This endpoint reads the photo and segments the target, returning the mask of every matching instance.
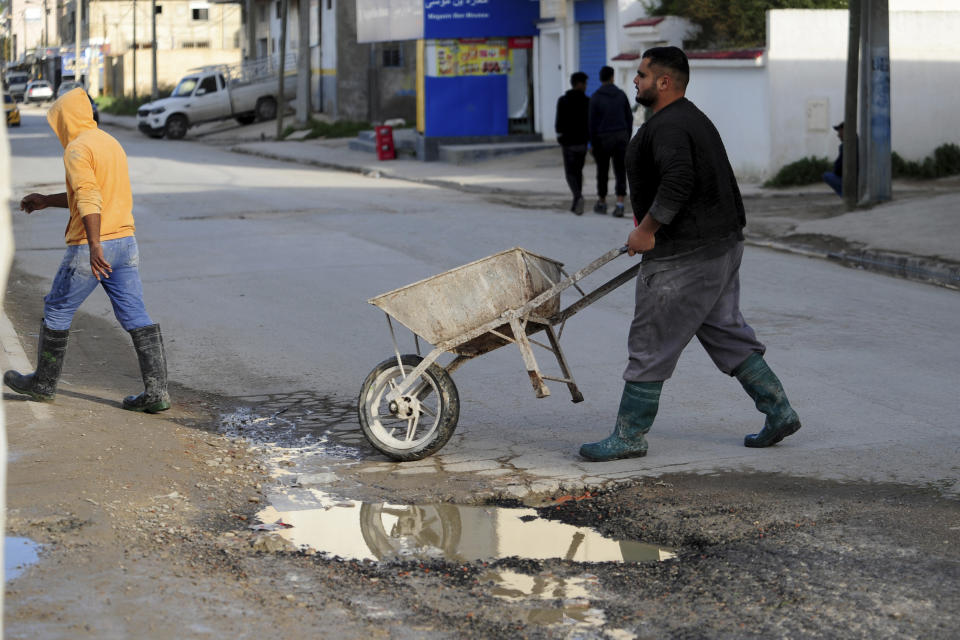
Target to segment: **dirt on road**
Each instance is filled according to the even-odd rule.
[[[49,419],[37,419],[22,399],[4,391],[9,442],[7,535],[27,537],[41,545],[39,561],[6,585],[4,633],[7,638],[541,638],[954,638],[960,622],[960,503],[931,487],[839,483],[761,474],[690,475],[642,479],[607,492],[551,497],[536,512],[537,518],[593,528],[610,539],[669,547],[677,556],[661,562],[599,563],[513,558],[468,561],[433,556],[379,561],[344,560],[292,546],[275,534],[249,529],[275,481],[259,444],[223,434],[220,416],[237,410],[238,401],[173,386],[175,408],[156,417],[121,411],[120,399],[141,385],[130,339],[111,320],[79,315],[72,331],[62,385]],[[14,272],[8,285],[6,310],[32,359],[46,281]],[[468,503],[472,496],[440,481],[432,496],[436,503]],[[391,500],[402,503],[409,499],[398,489]]]

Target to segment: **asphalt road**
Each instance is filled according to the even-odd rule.
[[[476,194],[262,160],[187,141],[151,140],[135,132],[113,130],[129,154],[147,306],[167,337],[171,379],[184,386],[236,398],[303,393],[347,406],[353,403],[365,374],[393,351],[384,314],[366,303],[367,298],[517,245],[561,261],[574,271],[624,241],[630,222],[491,204]],[[506,347],[468,363],[454,374],[462,402],[458,433],[441,453],[463,460],[509,458],[543,478],[571,483],[680,470],[775,470],[819,477],[931,483],[958,490],[956,416],[960,408],[953,382],[959,359],[951,345],[960,328],[960,299],[952,292],[768,250],[747,248],[741,275],[743,313],[768,347],[768,357],[801,416],[805,428],[778,448],[758,452],[742,448],[742,434],[756,430],[762,420],[736,382],[716,371],[699,345],[691,344],[665,388],[648,458],[641,464],[588,465],[575,457],[579,444],[609,432],[619,400],[627,328],[633,309],[630,284],[571,318],[561,340],[586,402],[571,405],[565,387],[554,382],[550,399],[535,399],[518,352]],[[57,143],[39,114],[26,113],[22,129],[12,135],[14,193],[58,188],[62,174]],[[59,260],[63,212],[14,216],[18,269],[50,278]],[[98,292],[84,308],[107,319],[112,316],[105,297]],[[588,284],[627,267],[631,258],[623,256]],[[413,351],[409,333],[401,329],[401,347]],[[542,367],[550,369],[549,353],[539,352]]]

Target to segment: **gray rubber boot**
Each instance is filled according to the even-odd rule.
[[[46,327],[45,322],[41,323],[38,345],[37,368],[34,373],[24,375],[12,370],[5,372],[3,378],[4,384],[19,394],[26,395],[36,401],[52,401],[55,397],[59,378],[61,373],[69,335],[69,330],[53,330]]]
[[[141,373],[145,388],[144,393],[124,398],[122,406],[127,410],[150,413],[156,413],[170,408],[170,399],[167,387],[167,368],[164,348],[159,325],[155,324],[135,329],[130,332],[138,358]]]
[[[612,434],[602,441],[585,444],[580,448],[580,456],[591,461],[607,461],[625,458],[646,456],[648,446],[644,436],[650,429],[656,416],[663,382],[658,382],[629,382],[625,383],[615,427]]]
[[[801,424],[798,416],[791,406],[779,380],[760,354],[755,352],[736,368],[733,373],[751,398],[753,399],[758,410],[766,416],[764,428],[758,433],[745,436],[744,443],[745,447],[758,448],[767,447],[777,443],[801,428]]]

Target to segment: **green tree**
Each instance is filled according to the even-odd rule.
[[[692,49],[713,48],[747,48],[764,46],[766,38],[765,29],[765,11],[772,9],[848,9],[848,0],[647,0],[645,4],[649,15],[654,16],[674,15],[686,18],[701,28],[699,32],[693,39],[686,42],[685,46]]]

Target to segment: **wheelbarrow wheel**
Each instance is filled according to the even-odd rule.
[[[436,364],[431,364],[398,401],[390,403],[385,397],[423,360],[419,355],[407,354],[401,356],[402,369],[395,356],[385,360],[370,372],[363,384],[358,401],[358,416],[363,433],[374,448],[395,461],[414,461],[430,456],[446,444],[455,430],[459,416],[459,399],[456,387],[448,372]]]

